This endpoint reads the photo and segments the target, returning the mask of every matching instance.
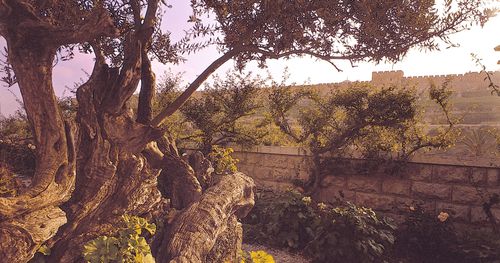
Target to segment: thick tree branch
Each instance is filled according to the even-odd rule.
[[[199,75],[179,97],[173,102],[165,108],[152,120],[151,125],[154,127],[160,125],[163,120],[170,116],[184,104],[189,98],[201,85],[210,75],[226,62],[232,58],[241,51],[238,49],[232,49],[220,57],[216,60]]]
[[[229,176],[224,176],[218,184],[208,189],[203,195],[200,201],[196,202],[183,211],[176,219],[176,223],[165,235],[160,250],[157,254],[157,258],[168,259],[172,260],[167,262],[205,262],[205,258],[214,245],[217,239],[223,231],[224,227],[234,214],[239,218],[244,217],[254,205],[253,190],[255,186],[252,179],[241,173],[237,173]]]
[[[5,35],[8,30],[13,30],[37,39],[37,40],[56,47],[63,45],[75,43],[81,43],[95,39],[102,36],[117,36],[118,32],[114,25],[112,20],[107,10],[102,7],[96,7],[88,14],[76,20],[76,24],[68,25],[64,24],[60,25],[56,25],[38,16],[33,6],[25,1],[3,0],[0,5],[0,34]]]
[[[139,95],[139,99],[137,113],[137,122],[148,125],[152,119],[152,103],[154,99],[155,93],[155,75],[152,70],[151,61],[147,56],[147,52],[143,49],[142,53],[141,74],[141,87]]]

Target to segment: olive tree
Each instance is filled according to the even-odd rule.
[[[429,90],[429,97],[438,104],[449,124],[433,135],[428,135],[423,121],[416,91],[410,87],[398,87],[394,86],[378,87],[356,84],[348,88],[341,88],[334,90],[329,94],[320,94],[306,90],[277,85],[273,89],[270,94],[270,110],[273,121],[283,133],[298,143],[304,144],[311,152],[313,165],[309,180],[304,184],[311,193],[316,189],[323,179],[325,167],[332,159],[341,158],[348,158],[353,156],[380,161],[385,160],[407,160],[417,151],[421,149],[442,149],[451,146],[454,142],[458,131],[454,127],[456,121],[449,115],[450,107],[449,100],[451,92],[446,81],[442,86],[438,87],[433,84]],[[289,112],[298,108],[299,114],[294,119]]]
[[[240,145],[249,145],[256,144],[259,139],[266,135],[265,131],[259,128],[259,122],[255,114],[257,110],[263,107],[263,101],[260,95],[260,92],[264,86],[264,80],[258,77],[252,77],[251,73],[245,74],[239,74],[235,72],[228,72],[225,77],[216,77],[213,83],[208,85],[198,98],[191,98],[181,109],[182,114],[184,115],[188,122],[192,123],[196,129],[193,133],[183,138],[200,142],[201,149],[204,154],[209,154],[212,149],[212,145],[225,145],[229,143],[236,143]]]
[[[10,84],[18,83],[36,147],[36,168],[30,188],[16,196],[0,198],[0,257],[7,262],[27,262],[42,244],[52,249],[48,262],[73,262],[81,260],[81,246],[98,236],[112,234],[123,214],[165,218],[160,210],[165,205],[157,185],[158,174],[163,173],[171,190],[169,198],[180,211],[156,236],[152,251],[156,259],[167,262],[204,262],[220,236],[230,233],[237,217],[243,217],[253,204],[252,180],[241,174],[226,177],[209,189],[202,189],[193,171],[163,136],[164,130],[157,128],[184,103],[217,68],[233,58],[240,68],[253,59],[265,64],[266,60],[305,55],[328,61],[334,66],[335,60],[363,61],[399,60],[412,47],[436,49],[440,39],[447,42],[447,36],[483,19],[480,0],[445,1],[443,8],[436,8],[434,1],[420,0],[415,1],[385,0],[381,1],[273,0],[192,0],[193,14],[188,21],[194,25],[180,42],[174,44],[161,26],[161,8],[168,6],[162,0],[0,0],[0,35],[6,40],[9,77],[4,79]],[[200,73],[179,96],[156,115],[152,115],[155,76],[151,66],[153,58],[165,64],[178,62],[183,52],[193,52],[207,45],[216,45],[222,54]],[[75,122],[65,120],[54,93],[52,70],[55,59],[68,58],[77,51],[93,54],[95,61],[91,75],[77,90],[78,110]],[[140,83],[140,89],[137,118],[134,118],[128,102]],[[198,36],[205,37],[194,43]]]

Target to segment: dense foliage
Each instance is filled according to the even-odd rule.
[[[251,73],[245,74],[234,72],[228,72],[224,78],[216,77],[213,84],[207,85],[206,89],[197,96],[190,99],[180,110],[188,122],[192,123],[196,129],[188,138],[199,142],[199,146],[205,154],[210,153],[212,145],[225,145],[229,143],[236,143],[242,145],[247,145],[256,144],[259,138],[265,135],[264,131],[260,129],[256,119],[250,117],[255,116],[256,111],[263,107],[262,102],[259,98],[259,90],[264,84],[261,78],[252,76]]]
[[[261,193],[256,200],[256,204],[250,215],[244,221],[244,239],[248,242],[259,242],[274,246],[287,248],[297,251],[303,251],[316,262],[381,262],[386,258],[395,239],[394,234],[395,225],[387,219],[378,215],[371,209],[357,206],[351,203],[340,203],[334,207],[321,203],[313,203],[310,197],[306,197],[296,192],[287,192],[282,194]]]
[[[442,211],[438,214],[426,211],[420,206],[411,206],[405,215],[405,220],[398,229],[396,236],[395,251],[397,256],[413,263],[425,262],[432,263],[442,263],[465,262],[469,263],[478,262],[497,262],[500,257],[500,237],[489,229],[476,230],[470,229],[465,230],[456,228],[453,222],[453,214]]]
[[[500,257],[500,237],[488,228],[479,229],[455,225],[452,212],[442,211],[438,213],[427,211],[418,205],[411,206],[402,213],[403,221],[396,227],[392,220],[379,215],[370,209],[339,200],[334,204],[316,203],[310,198],[295,192],[276,193],[272,192],[258,192],[255,207],[244,221],[244,241],[282,248],[303,253],[315,262],[390,262],[427,263],[450,262],[472,263],[479,262],[497,262]]]

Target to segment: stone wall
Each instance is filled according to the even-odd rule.
[[[483,200],[493,193],[500,194],[500,169],[492,167],[464,166],[449,161],[434,163],[409,163],[398,174],[389,174],[380,169],[375,169],[368,172],[361,172],[356,169],[342,169],[333,174],[327,176],[321,183],[320,189],[314,194],[316,199],[322,201],[333,200],[341,195],[347,200],[390,214],[397,218],[402,209],[408,209],[412,205],[419,203],[428,210],[437,212],[446,211],[453,215],[456,220],[466,223],[485,223],[486,219],[481,207]],[[238,167],[243,172],[254,178],[258,186],[268,188],[281,189],[294,188],[293,180],[307,180],[310,164],[310,157],[307,151],[299,148],[287,147],[272,147],[260,146],[249,150],[237,149],[234,156],[240,160]],[[349,160],[353,168],[363,166],[362,160]],[[496,217],[500,219],[500,206],[496,205],[492,210]]]

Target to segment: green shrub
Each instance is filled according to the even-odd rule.
[[[261,193],[257,195],[255,207],[244,221],[244,239],[249,242],[258,242],[273,246],[304,252],[316,262],[382,262],[387,258],[393,243],[395,226],[387,220],[376,215],[371,209],[357,206],[348,202],[340,202],[334,207],[322,203],[316,204],[309,197],[305,197],[295,192],[287,192],[282,194]]]
[[[14,177],[14,176],[10,170],[5,167],[0,165],[0,197],[9,197],[14,196],[17,194],[19,186]]]
[[[213,145],[212,150],[209,154],[209,158],[212,162],[214,167],[215,173],[218,174],[232,173],[237,172],[237,168],[236,164],[240,161],[237,159],[232,157],[231,155],[234,151],[231,147],[225,148],[217,145]]]
[[[453,216],[443,211],[438,214],[425,211],[422,207],[416,205],[408,210],[405,220],[398,231],[395,246],[398,257],[405,259],[405,262],[448,263],[452,263],[459,262],[463,263],[488,262],[500,262],[500,237],[491,231],[469,230],[460,230],[455,228],[453,222]]]
[[[7,165],[13,173],[22,175],[27,176],[31,176],[34,174],[35,164],[35,154],[36,148],[33,144],[25,142],[21,143],[12,142],[0,140],[0,163]]]
[[[156,262],[152,256],[150,247],[145,238],[141,236],[144,230],[153,235],[156,231],[156,224],[149,224],[146,219],[135,216],[124,215],[122,225],[118,231],[116,237],[101,236],[88,242],[84,245],[82,253],[86,262],[97,263],[117,262],[134,263],[149,263]]]
[[[427,213],[420,205],[410,207],[406,215],[405,220],[402,224],[397,234],[396,245],[396,251],[400,257],[407,258],[413,262],[454,262],[459,256],[453,248],[457,243],[457,235],[452,223],[452,218],[443,213],[438,215]]]

